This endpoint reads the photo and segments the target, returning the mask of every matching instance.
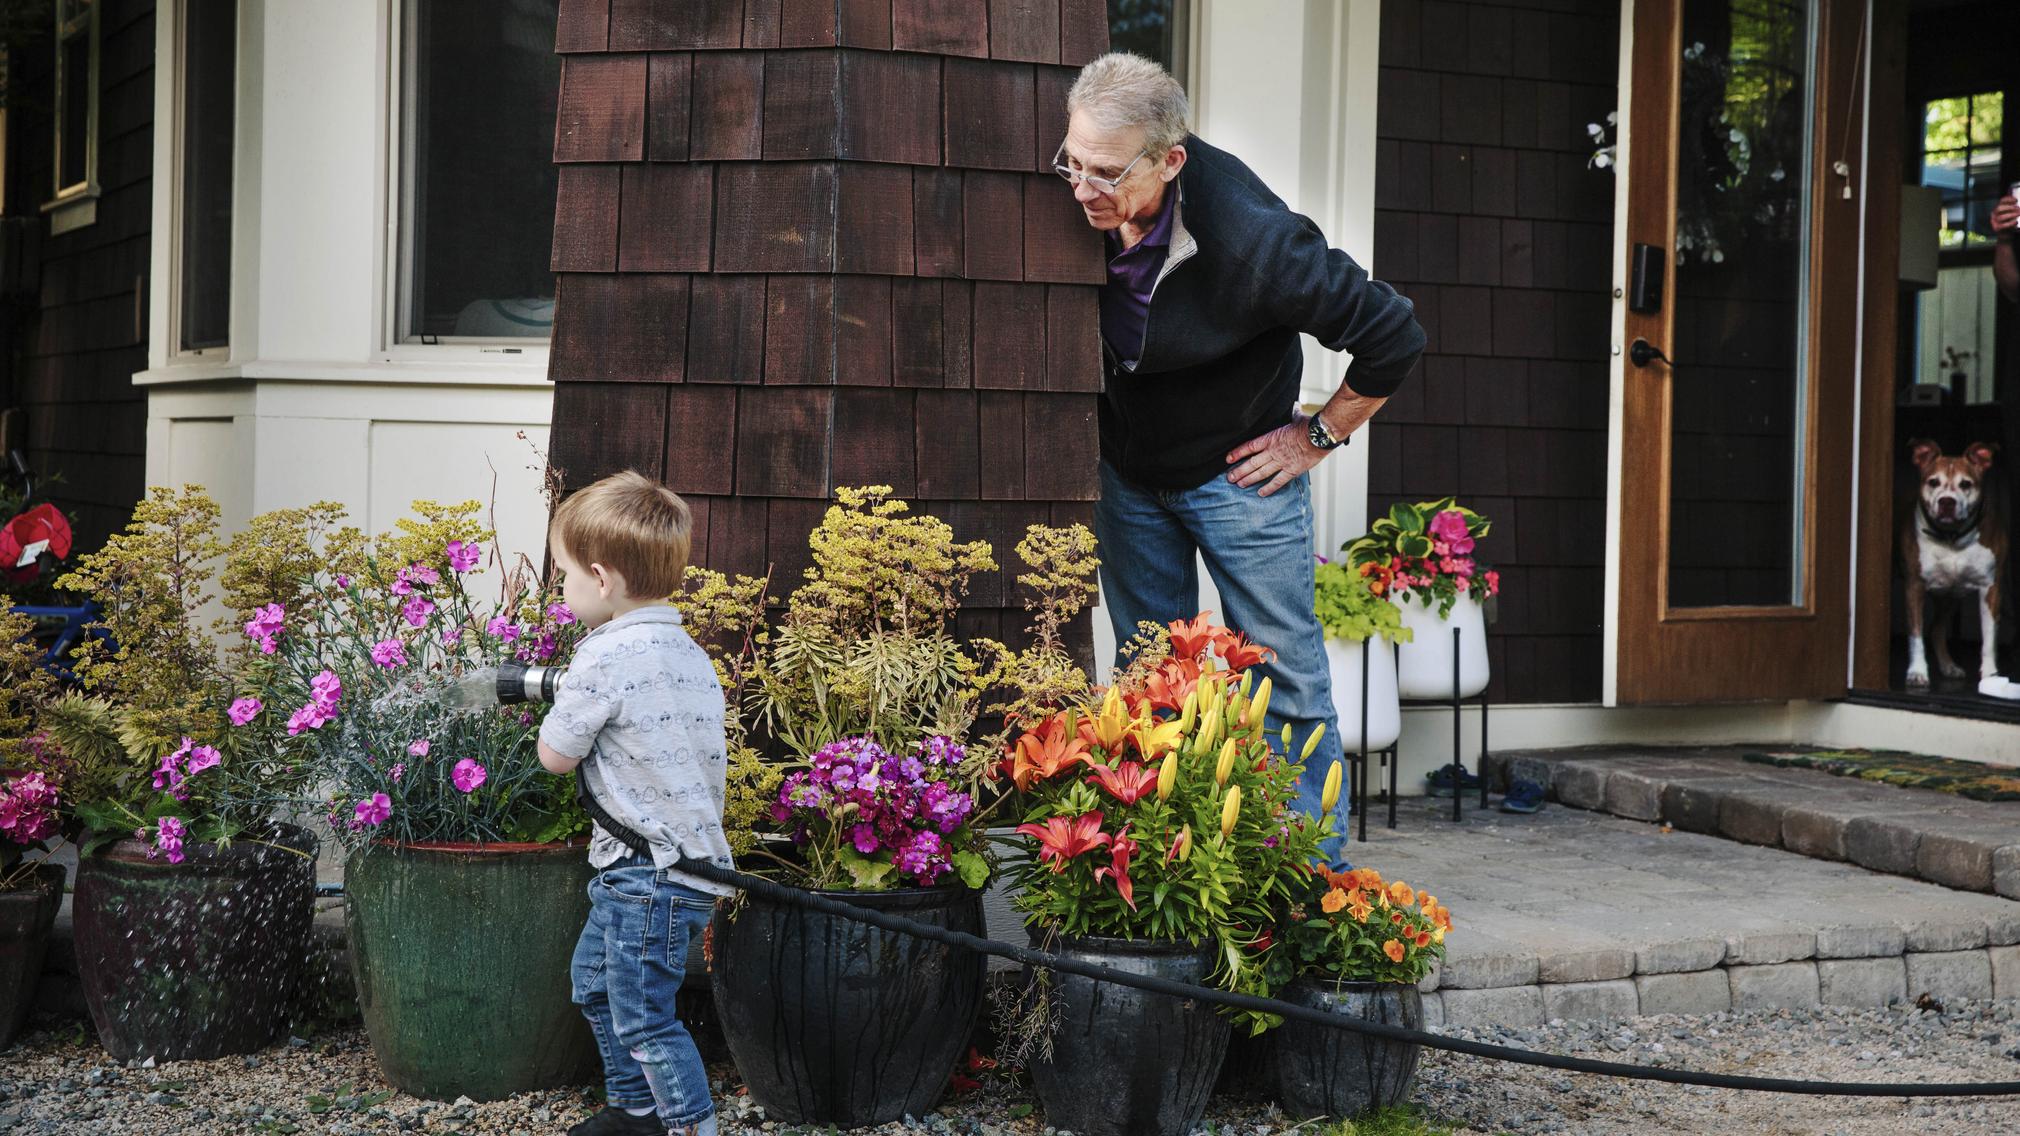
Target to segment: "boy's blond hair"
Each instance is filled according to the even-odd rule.
[[[666,598],[680,590],[690,557],[692,518],[690,507],[671,489],[631,469],[602,479],[567,497],[554,512],[550,528],[551,538],[578,565],[600,564],[622,575],[631,598]]]

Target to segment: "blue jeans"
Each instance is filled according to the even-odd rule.
[[[1135,636],[1138,622],[1165,623],[1197,614],[1198,588],[1195,553],[1202,557],[1226,607],[1220,622],[1277,652],[1274,659],[1258,668],[1274,682],[1266,723],[1273,744],[1286,721],[1292,726],[1292,750],[1301,750],[1311,731],[1323,722],[1326,732],[1298,785],[1298,803],[1305,813],[1318,819],[1324,778],[1341,751],[1322,630],[1314,614],[1314,530],[1309,476],[1300,476],[1266,499],[1219,476],[1196,488],[1182,491],[1154,490],[1131,484],[1104,461],[1100,468],[1102,493],[1095,512],[1103,596],[1119,647]],[[1320,844],[1323,857],[1340,866],[1350,803],[1344,791],[1333,813],[1333,835]]]
[[[573,997],[590,1023],[602,1057],[609,1106],[654,1109],[669,1131],[701,1126],[700,1136],[713,1136],[715,1111],[704,1066],[694,1041],[676,1014],[675,997],[682,984],[690,941],[707,927],[715,899],[664,878],[646,858],[633,856],[602,870],[589,884],[590,915],[577,944],[571,966]]]

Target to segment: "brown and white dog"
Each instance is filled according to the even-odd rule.
[[[1969,444],[1961,456],[1942,455],[1939,445],[1925,439],[1910,442],[1911,459],[1919,477],[1915,509],[1900,523],[1898,549],[1904,577],[1909,638],[1906,680],[1909,687],[1926,687],[1931,680],[1924,634],[1925,597],[1936,596],[1938,617],[1933,634],[1937,666],[1944,677],[1961,678],[1967,673],[1951,656],[1948,640],[1952,602],[1974,592],[1978,603],[1982,649],[1978,676],[1981,686],[1998,685],[1997,636],[2000,585],[2007,549],[2003,510],[1988,508],[1985,477],[1998,447],[1984,442]]]

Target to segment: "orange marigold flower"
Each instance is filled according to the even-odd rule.
[[[1416,892],[1405,882],[1399,880],[1392,883],[1389,888],[1389,895],[1392,902],[1396,905],[1402,907],[1408,907],[1416,903]]]
[[[1342,890],[1336,887],[1327,892],[1323,897],[1320,905],[1323,911],[1329,914],[1336,913],[1348,905],[1347,894]]]
[[[1406,949],[1403,944],[1395,939],[1389,939],[1383,945],[1383,951],[1392,962],[1399,963],[1404,959]]]

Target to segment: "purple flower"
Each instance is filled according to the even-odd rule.
[[[429,754],[431,747],[430,739],[416,739],[407,746],[407,753],[412,756],[425,757]]]
[[[316,702],[334,706],[342,695],[342,682],[334,672],[324,668],[311,681],[311,688]]]
[[[511,642],[519,638],[522,629],[500,615],[491,619],[486,626],[486,633],[505,642]]]
[[[558,601],[550,604],[547,609],[548,618],[558,625],[566,626],[576,622],[576,617],[566,602]]]
[[[457,540],[447,542],[446,549],[447,557],[451,570],[459,574],[471,572],[479,562],[481,555],[477,545]]]
[[[858,852],[866,855],[876,852],[880,846],[874,826],[866,823],[859,823],[853,826],[852,839],[854,846]]]
[[[285,614],[282,605],[275,603],[270,603],[257,609],[252,618],[244,626],[244,633],[249,638],[261,641],[264,653],[273,653],[272,642],[283,628]]]
[[[164,816],[158,822],[156,828],[156,846],[147,853],[150,858],[162,853],[171,864],[182,863],[185,858],[183,847],[186,830],[184,823],[176,816]]]
[[[386,639],[375,643],[371,649],[371,659],[377,665],[386,669],[393,669],[405,665],[408,661],[403,643],[397,639]]]
[[[263,711],[263,703],[257,697],[244,697],[234,700],[228,711],[228,717],[234,726],[245,726]]]
[[[485,767],[472,759],[465,758],[458,761],[452,771],[452,781],[457,789],[467,794],[473,791],[484,783],[487,777]]]
[[[185,771],[185,775],[192,777],[203,771],[221,764],[221,754],[216,748],[206,745],[198,745],[189,750]]]
[[[402,609],[402,614],[410,626],[419,627],[424,625],[428,617],[436,608],[435,604],[424,597],[416,595],[409,599]]]
[[[338,574],[335,578],[336,585],[341,589],[349,590],[352,582],[351,577],[345,574]]]
[[[406,577],[418,585],[430,587],[439,583],[440,579],[439,573],[430,566],[422,563],[416,563],[402,571]]]
[[[389,774],[393,782],[398,783],[402,778],[406,768],[404,763],[397,763],[389,770]]]
[[[917,747],[917,753],[929,766],[942,767],[949,767],[957,765],[965,759],[965,749],[953,739],[944,735],[935,735],[922,740]]]
[[[357,801],[354,807],[354,829],[359,826],[375,826],[384,822],[390,815],[390,799],[384,792],[375,792],[370,798]]]
[[[462,635],[462,628],[450,628],[444,630],[441,635],[441,640],[444,645],[453,646],[460,642]]]

